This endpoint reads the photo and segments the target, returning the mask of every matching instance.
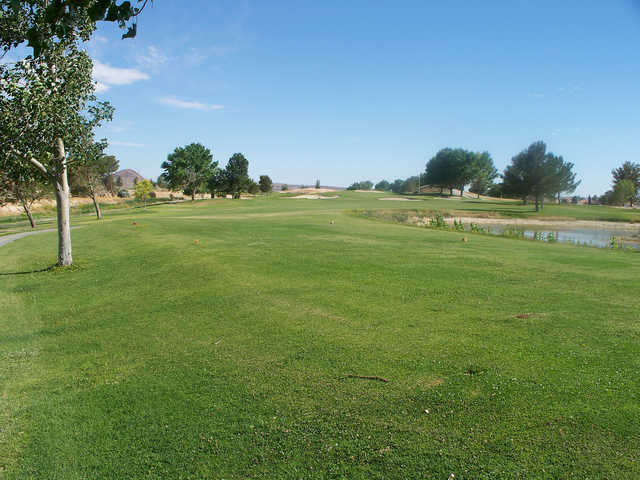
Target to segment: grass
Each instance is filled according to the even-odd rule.
[[[107,213],[101,223],[78,215],[73,221],[86,227],[73,231],[75,267],[22,275],[0,275],[0,478],[148,478],[239,479],[252,478],[447,479],[544,478],[640,478],[640,394],[638,388],[640,345],[639,254],[478,236],[461,243],[464,234],[375,222],[350,214],[352,210],[389,207],[374,194],[345,193],[333,200],[260,199],[203,201]],[[55,232],[20,239],[0,249],[1,273],[32,271],[48,267],[56,257]],[[558,207],[558,216],[584,217],[589,207]],[[467,201],[428,200],[457,208],[477,205]],[[380,376],[389,382],[344,377],[348,374]],[[415,209],[415,202],[398,202],[389,206]],[[620,213],[603,209],[599,215],[618,217]],[[639,218],[623,211],[629,221]]]

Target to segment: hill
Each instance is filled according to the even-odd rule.
[[[118,176],[121,179],[123,188],[133,188],[134,184],[140,181],[145,179],[144,177],[134,170],[130,169],[124,169],[119,171],[114,174],[114,178],[117,180]]]

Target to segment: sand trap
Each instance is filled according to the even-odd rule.
[[[337,189],[327,188],[319,188],[317,189],[313,187],[307,188],[292,188],[283,191],[279,191],[279,193],[287,194],[288,193],[314,194],[323,193],[334,192],[338,191]]]
[[[418,199],[402,198],[398,197],[392,197],[388,198],[378,198],[378,200],[395,201],[401,201],[418,202],[422,200]]]
[[[287,198],[300,199],[333,199],[338,198],[340,197],[336,195],[332,196],[323,196],[315,194],[303,194],[305,195],[300,195],[293,197],[289,197]]]

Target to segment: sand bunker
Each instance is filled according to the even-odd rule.
[[[336,195],[332,196],[325,196],[314,194],[303,194],[305,195],[300,195],[293,197],[289,197],[287,198],[300,199],[333,199],[338,198],[340,197]]]
[[[402,198],[398,197],[392,197],[388,198],[378,198],[378,200],[397,201],[403,201],[418,202],[422,200],[418,199]]]

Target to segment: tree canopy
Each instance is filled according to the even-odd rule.
[[[381,180],[381,181],[375,184],[375,187],[374,185],[375,190],[387,191],[391,189],[391,184],[386,180]]]
[[[355,182],[348,187],[347,186],[347,190],[371,190],[373,187],[373,182],[372,182],[368,180],[366,181]]]
[[[453,188],[459,189],[461,196],[466,185],[470,183],[473,178],[476,171],[475,166],[478,159],[477,154],[460,148],[454,149],[450,148],[446,148],[439,151],[433,158],[429,160],[426,166],[426,171],[425,180],[427,184],[444,188],[448,188],[453,195]]]
[[[150,2],[149,0],[137,0],[133,1],[121,0],[0,0],[0,44],[4,52],[25,42],[32,48],[35,57],[59,43],[66,43],[77,39],[88,40],[95,29],[97,21],[116,22],[121,29],[126,29],[123,38],[135,37],[137,29],[136,18]]]
[[[494,165],[493,160],[488,152],[484,152],[480,153],[476,153],[474,158],[472,158],[471,173],[471,184],[469,190],[479,196],[486,193],[492,185],[494,181],[498,176],[498,172]]]
[[[511,163],[505,170],[503,176],[503,187],[504,193],[519,196],[525,203],[528,197],[535,197],[536,211],[542,209],[545,195],[553,195],[563,191],[574,190],[579,183],[575,179],[572,163],[566,162],[560,157],[548,152],[545,142],[540,141],[532,144],[526,149],[511,159]]]
[[[628,161],[624,162],[622,166],[612,170],[612,173],[614,185],[618,183],[623,180],[630,180],[634,186],[634,187],[637,192],[640,188],[640,164]]]
[[[184,147],[177,147],[174,152],[168,155],[167,161],[163,162],[161,166],[164,170],[162,176],[171,190],[182,190],[194,200],[196,193],[203,191],[205,186],[211,177],[215,175],[219,163],[213,161],[213,156],[210,151],[200,143],[192,143]]]
[[[628,201],[632,208],[635,199],[637,195],[637,189],[632,180],[627,178],[623,178],[616,183],[613,192],[613,198],[615,203],[624,205]]]
[[[267,175],[261,175],[259,178],[259,186],[260,190],[264,193],[268,193],[272,191],[272,182],[271,178]]]
[[[242,153],[235,153],[230,158],[225,168],[223,176],[225,191],[232,194],[234,198],[239,198],[241,192],[248,190],[250,182],[248,174],[248,167],[249,163]]]

